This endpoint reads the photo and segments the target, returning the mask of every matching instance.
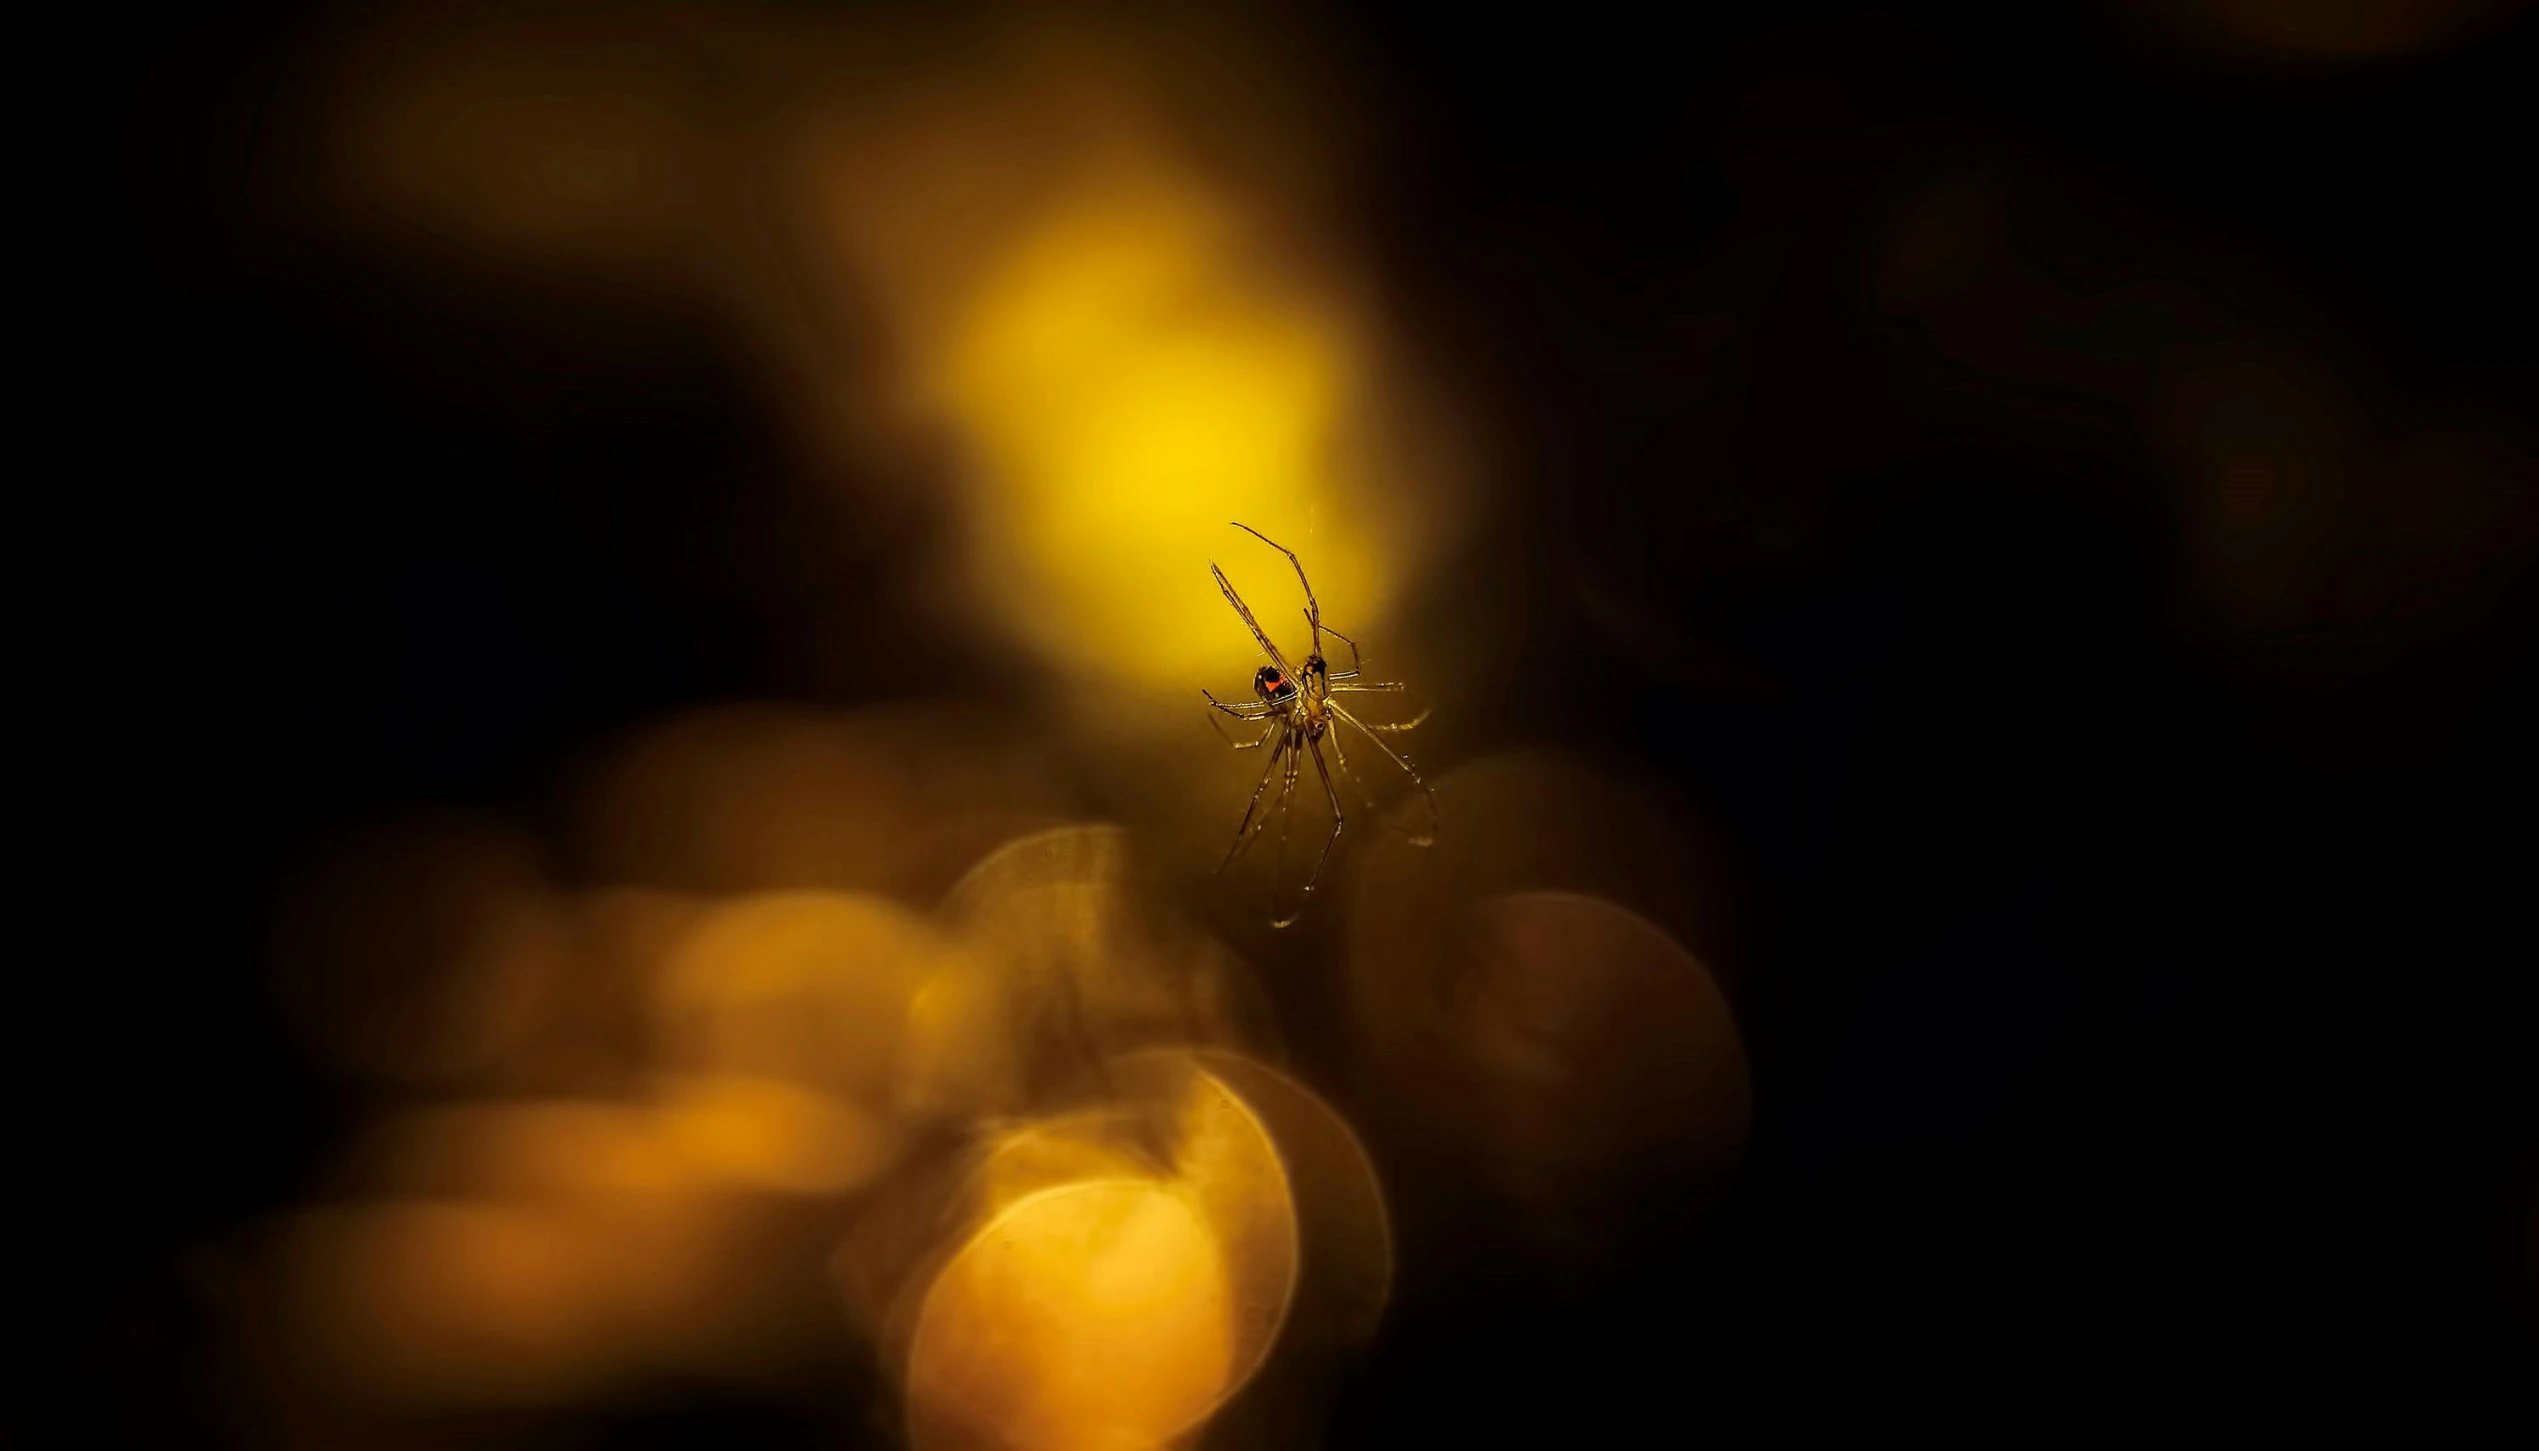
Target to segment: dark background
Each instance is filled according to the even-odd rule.
[[[1721,1212],[1604,1278],[1553,1286],[1522,1267],[1417,1276],[1331,1416],[1331,1444],[1779,1440],[1830,1429],[2062,1436],[2080,1428],[2327,1430],[2373,1421],[2432,1442],[2474,1416],[2532,1422],[2534,1173],[2533,688],[2530,454],[2504,439],[2501,502],[2404,560],[2373,606],[2254,627],[2219,606],[2193,559],[2193,509],[2126,383],[1970,365],[1877,300],[1881,230],[1927,157],[1982,157],[2015,198],[2016,251],[2071,296],[2163,279],[2209,300],[2208,326],[2327,359],[2375,430],[2459,404],[2512,425],[2537,402],[2526,131],[2539,28],[2511,16],[2431,53],[2336,69],[2222,60],[2064,6],[2023,16],[1785,5],[1654,20],[1573,5],[1495,17],[1329,9],[1302,21],[1364,143],[1351,195],[1394,309],[1495,427],[1508,487],[1474,559],[1521,559],[1528,625],[1502,698],[1477,704],[1471,740],[1566,745],[1634,760],[1695,799],[1756,864],[1758,935],[1738,970],[1761,1107],[1745,1174]],[[72,1362],[11,1412],[39,1443],[220,1444],[245,1436],[222,1391],[210,1295],[176,1268],[197,1237],[295,1198],[366,1102],[286,1043],[257,984],[274,873],[319,833],[403,803],[484,801],[535,820],[548,764],[595,733],[679,704],[766,694],[838,701],[1000,690],[1001,657],[887,613],[888,579],[942,521],[827,517],[784,482],[779,428],[737,343],[710,322],[613,296],[239,247],[223,188],[298,15],[250,8],[127,15],[101,48],[105,195],[66,352],[80,461],[38,491],[69,501],[80,569],[29,619],[59,659],[71,739],[46,785],[65,802],[21,958],[68,1001],[24,1017],[61,1159],[23,1191],[47,1201],[35,1327]],[[844,1445],[854,1418],[834,1407],[679,1402],[559,1424],[561,1444]],[[815,614],[862,665],[849,679],[810,666],[788,630]],[[1391,1183],[1414,1226],[1422,1187]]]

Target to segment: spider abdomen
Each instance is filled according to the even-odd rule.
[[[1255,692],[1261,699],[1274,705],[1283,705],[1293,700],[1298,693],[1298,684],[1275,666],[1265,664],[1255,674]]]

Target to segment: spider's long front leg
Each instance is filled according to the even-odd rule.
[[[1263,651],[1284,675],[1292,672],[1287,660],[1262,629],[1248,606],[1242,600],[1220,568],[1211,561],[1211,572],[1222,593],[1246,625]]]
[[[1286,556],[1295,570],[1307,599],[1306,614],[1313,634],[1312,649],[1317,655],[1321,652],[1319,636],[1321,631],[1318,602],[1299,559],[1294,553],[1249,526],[1236,522],[1233,526],[1243,530]]]
[[[1267,817],[1259,812],[1260,803],[1272,776],[1278,773],[1288,745],[1287,739],[1282,734],[1273,748],[1271,758],[1261,777],[1238,828],[1236,838],[1217,871],[1221,873],[1234,862],[1261,828],[1254,823],[1257,816],[1261,827],[1266,825]],[[1271,729],[1274,734],[1283,731],[1285,721],[1273,721]]]

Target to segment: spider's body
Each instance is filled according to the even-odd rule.
[[[1363,683],[1356,643],[1322,623],[1317,602],[1297,556],[1246,526],[1235,524],[1287,555],[1305,589],[1311,646],[1299,669],[1292,669],[1218,567],[1210,565],[1217,583],[1271,661],[1256,670],[1253,686],[1257,702],[1245,705],[1223,703],[1203,689],[1203,695],[1217,711],[1264,727],[1259,739],[1230,742],[1238,749],[1271,748],[1272,755],[1221,870],[1232,863],[1275,815],[1280,821],[1280,870],[1283,866],[1290,800],[1304,761],[1311,760],[1332,812],[1332,829],[1293,910],[1280,911],[1273,882],[1273,926],[1291,923],[1316,886],[1346,821],[1333,778],[1333,765],[1372,813],[1376,803],[1345,757],[1339,726],[1356,729],[1426,797],[1429,829],[1408,834],[1416,845],[1432,841],[1437,823],[1435,798],[1407,761],[1377,735],[1410,730],[1425,718],[1425,712],[1407,722],[1365,724],[1332,697],[1339,692],[1403,692],[1401,683]],[[1320,646],[1326,632],[1350,647],[1352,663],[1346,671],[1333,671]],[[1259,807],[1274,775],[1282,781],[1272,812],[1263,815]]]

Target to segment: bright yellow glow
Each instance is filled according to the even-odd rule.
[[[1193,196],[1186,180],[1139,175],[1069,200],[1017,242],[968,300],[930,385],[973,438],[992,491],[978,518],[991,587],[1035,642],[1060,659],[1091,670],[1182,684],[1244,674],[1255,655],[1203,568],[1211,556],[1225,561],[1273,635],[1287,633],[1302,604],[1282,559],[1227,526],[1238,519],[1309,555],[1335,605],[1365,619],[1384,604],[1371,596],[1370,540],[1347,529],[1333,487],[1334,452],[1357,365],[1345,331],[1315,307],[1264,288],[1245,266],[1234,221]]]
[[[1207,1412],[1226,1383],[1233,1361],[1232,1305],[1223,1257],[1202,1216],[1186,1194],[1158,1181],[1121,1180],[1077,1184],[1028,1197],[1003,1212],[948,1265],[929,1292],[912,1347],[909,1377],[914,1426],[920,1445],[954,1441],[930,1429],[945,1421],[966,1424],[1017,1451],[1118,1451],[1159,1447]]]
[[[1058,85],[959,117],[919,115],[842,169],[841,233],[858,267],[879,285],[907,364],[903,391],[930,428],[947,425],[959,439],[973,583],[1002,623],[1087,683],[1186,691],[1207,680],[1242,689],[1257,651],[1206,573],[1210,558],[1224,564],[1275,638],[1301,632],[1302,596],[1283,558],[1229,526],[1239,519],[1300,552],[1335,623],[1372,629],[1396,589],[1403,500],[1421,492],[1378,456],[1393,441],[1378,424],[1372,342],[1343,295],[1268,206],[1175,159],[1173,147],[1108,99]]]

